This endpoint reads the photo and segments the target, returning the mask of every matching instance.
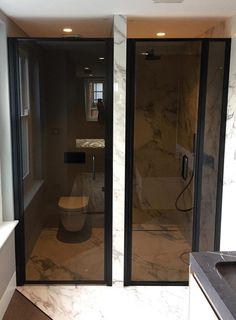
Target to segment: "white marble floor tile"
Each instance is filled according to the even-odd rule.
[[[163,286],[139,286],[123,287],[121,283],[118,283],[112,287],[102,286],[30,286],[18,287],[19,291],[54,320],[101,320],[99,319],[112,320],[130,319],[141,320],[145,319],[152,320],[187,320],[188,308],[188,287],[177,287],[173,286],[169,287]]]

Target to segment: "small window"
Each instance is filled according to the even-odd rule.
[[[100,99],[104,102],[104,81],[100,79],[95,79],[97,80],[86,80],[85,83],[85,90],[86,100],[85,98],[86,104],[85,102],[86,119],[88,121],[98,121],[98,111],[97,107],[98,99]]]
[[[23,175],[23,179],[27,177],[29,174],[29,143],[28,132],[29,134],[28,125],[28,120],[26,116],[25,116],[21,118],[21,130],[22,148],[22,161]]]
[[[29,111],[29,73],[28,60],[27,56],[23,53],[21,53],[19,59],[19,63],[20,83],[20,89],[21,109],[21,116],[25,116],[28,115]]]
[[[25,52],[20,52],[19,63],[20,85],[20,107],[21,113],[20,111],[21,123],[21,134],[22,146],[23,178],[24,179],[28,176],[30,172],[29,165],[29,113],[30,109],[29,88],[29,73],[28,58]]]

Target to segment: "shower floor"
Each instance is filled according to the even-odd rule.
[[[189,254],[192,250],[191,241],[191,233],[192,227],[191,214],[187,213],[182,214],[174,210],[167,210],[161,212],[157,210],[146,210],[135,208],[134,211],[134,222],[132,228],[132,281],[188,281],[189,263]]]
[[[189,265],[188,258],[191,248],[180,231],[173,228],[173,230],[163,231],[133,231],[132,263],[132,281],[188,281],[188,267]]]
[[[146,213],[146,218],[145,223],[140,223],[143,218],[133,225],[132,269],[132,280],[143,281],[188,281],[188,254],[191,250],[190,242],[188,239],[186,230],[190,231],[190,222],[187,217],[181,216],[177,216],[176,222],[168,218],[168,214],[151,217],[150,212]],[[103,280],[104,272],[104,232],[103,228],[93,226],[88,238],[78,240],[81,242],[68,243],[62,242],[58,236],[58,227],[48,227],[43,229],[34,247],[26,266],[26,280]],[[170,216],[173,217],[173,211]]]
[[[104,232],[103,228],[93,228],[89,238],[81,242],[67,243],[58,240],[58,228],[44,228],[41,233],[36,243],[26,266],[26,279],[29,280],[95,280],[103,280],[104,276]]]

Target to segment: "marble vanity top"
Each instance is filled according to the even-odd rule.
[[[235,288],[236,280],[236,251],[231,252],[202,252],[192,253],[190,256],[190,271],[195,277],[201,285],[203,290],[220,318],[220,319],[227,320],[236,319],[236,292]],[[235,284],[233,283],[235,280]]]

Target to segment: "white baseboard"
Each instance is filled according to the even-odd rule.
[[[11,279],[8,284],[8,285],[5,291],[0,300],[0,319],[2,319],[6,311],[11,299],[14,292],[16,288],[16,273],[14,273]]]

